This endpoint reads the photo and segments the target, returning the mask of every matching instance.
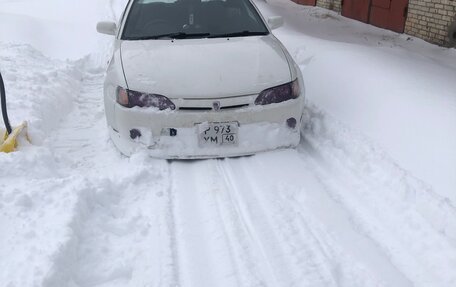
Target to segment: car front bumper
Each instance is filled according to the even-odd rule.
[[[123,154],[128,156],[139,150],[147,150],[152,157],[172,159],[186,159],[227,157],[247,155],[279,148],[295,147],[300,142],[300,131],[302,114],[304,102],[303,97],[278,104],[248,107],[235,110],[209,111],[160,111],[136,108],[129,109],[116,104],[114,113],[116,128],[110,127],[111,138],[116,146]],[[200,146],[198,140],[198,123],[216,123],[235,122],[239,124],[238,137],[238,144],[234,146]],[[296,127],[291,127],[286,121],[291,118],[296,119]]]

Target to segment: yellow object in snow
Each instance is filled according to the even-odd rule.
[[[11,134],[7,134],[6,130],[4,133],[0,133],[0,152],[10,153],[15,151],[17,146],[17,139],[21,132],[27,128],[27,122],[23,122],[21,125],[13,129],[13,130]],[[28,140],[28,136],[26,135],[27,140]]]

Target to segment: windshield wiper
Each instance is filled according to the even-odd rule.
[[[141,40],[160,39],[166,38],[173,39],[181,39],[194,38],[205,37],[210,35],[210,33],[193,33],[177,32],[175,33],[169,33],[157,35],[150,36],[136,37],[129,38],[128,40]]]
[[[266,31],[261,32],[255,31],[249,31],[245,30],[247,31],[233,32],[234,33],[220,34],[211,35],[207,38],[224,38],[235,37],[252,36],[267,35],[270,33]]]

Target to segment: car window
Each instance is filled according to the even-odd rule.
[[[165,37],[186,36],[193,38],[203,37],[234,36],[264,35],[269,33],[263,21],[249,0],[135,0],[130,10],[123,32],[122,39],[127,40],[135,40]]]

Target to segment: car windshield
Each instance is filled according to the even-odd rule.
[[[122,39],[127,40],[138,40],[170,38],[175,39],[198,38],[237,37],[243,36],[266,35],[269,33],[263,21],[249,0],[179,0],[175,1],[171,0],[135,0],[128,15],[122,35]]]

